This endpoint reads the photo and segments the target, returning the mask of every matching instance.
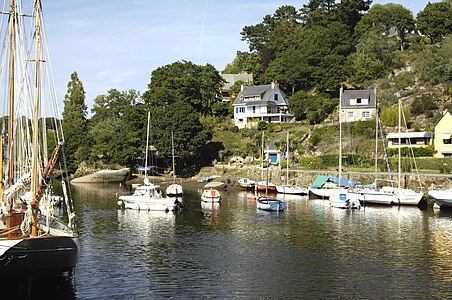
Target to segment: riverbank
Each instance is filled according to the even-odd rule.
[[[203,168],[197,175],[189,178],[177,178],[177,181],[194,188],[202,188],[207,184],[206,177],[217,176],[214,180],[223,183],[224,188],[239,188],[238,179],[245,177],[258,181],[268,179],[268,181],[278,185],[283,184],[287,181],[292,184],[309,187],[318,175],[322,175],[338,177],[339,173],[335,170],[289,170],[287,179],[287,170],[276,166],[272,166],[268,168],[262,168],[258,165],[239,166],[240,167],[223,164],[218,164],[214,166]],[[431,188],[443,189],[452,188],[452,174],[425,174],[403,173],[400,177],[400,186],[410,188],[417,191],[422,191],[425,193]],[[71,182],[76,183],[109,183],[113,182],[124,183],[131,186],[135,184],[143,184],[144,174],[129,174],[129,169],[121,169],[119,170],[103,170],[96,173],[73,179]],[[341,177],[352,180],[357,184],[367,184],[372,183],[376,178],[379,185],[388,185],[392,180],[393,186],[398,186],[399,177],[395,175],[390,176],[388,173],[378,172],[367,172],[343,171]],[[165,175],[160,175],[156,176],[148,176],[152,182],[157,183],[164,187],[174,182],[173,176]]]

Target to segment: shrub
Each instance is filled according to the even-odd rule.
[[[258,126],[257,127],[259,131],[266,130],[268,127],[268,123],[266,121],[262,121],[262,120],[258,122]]]

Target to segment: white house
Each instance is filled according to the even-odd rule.
[[[237,96],[233,104],[235,125],[240,128],[247,128],[255,126],[257,121],[262,120],[271,123],[280,123],[289,122],[294,116],[288,112],[288,98],[280,89],[278,83],[273,82],[269,85],[251,86],[246,86],[242,85],[241,91]]]
[[[399,136],[400,138],[400,147],[420,148],[424,148],[433,145],[434,133],[432,132],[402,132],[400,133],[389,133],[386,137],[388,141],[388,148],[398,148],[399,144]]]

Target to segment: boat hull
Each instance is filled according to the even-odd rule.
[[[358,194],[354,193],[355,192],[350,193],[346,192],[345,193],[341,193],[337,193],[332,195],[329,199],[330,206],[332,207],[344,209],[359,209],[362,207],[358,198]]]
[[[218,190],[214,189],[210,189],[208,190],[204,190],[201,196],[201,201],[207,203],[217,203],[221,201],[221,195]]]
[[[170,184],[166,189],[166,195],[171,197],[178,196],[182,196],[183,194],[183,189],[181,185],[177,184]]]
[[[77,265],[79,254],[79,241],[78,237],[64,236],[47,236],[43,237],[20,239],[14,245],[14,240],[0,239],[0,249],[3,253],[0,257],[0,277],[8,277],[21,276],[36,272],[49,273],[53,273],[57,274],[66,271],[72,270]]]
[[[435,200],[436,204],[440,206],[440,207],[444,207],[451,208],[452,210],[452,190],[447,190],[443,191],[439,190],[431,190],[433,191],[429,191],[428,194],[430,196]]]
[[[175,211],[178,207],[178,200],[173,198],[167,198],[145,199],[134,199],[133,196],[123,196],[125,197],[119,197],[118,205],[123,206],[127,209],[141,210],[154,211]]]
[[[277,192],[276,185],[271,183],[261,182],[257,182],[256,185],[257,190],[263,191],[276,192]]]
[[[338,189],[332,189],[326,188],[328,189],[320,188],[309,188],[309,192],[312,198],[328,198],[333,195],[333,194],[338,193]]]
[[[276,188],[278,193],[289,194],[300,195],[304,195],[308,194],[309,190],[305,188],[303,188],[299,186],[285,185],[281,185],[283,186],[277,186]]]
[[[286,205],[284,201],[271,197],[261,197],[256,200],[257,208],[262,210],[271,211],[283,211],[286,207]]]
[[[244,189],[254,189],[255,187],[256,182],[247,178],[242,178],[238,180],[238,182],[239,186]]]

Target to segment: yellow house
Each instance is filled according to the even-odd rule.
[[[448,156],[452,156],[452,114],[448,111],[444,113],[444,114],[441,120],[436,124],[435,128],[434,147],[436,151],[433,157],[442,158]]]

